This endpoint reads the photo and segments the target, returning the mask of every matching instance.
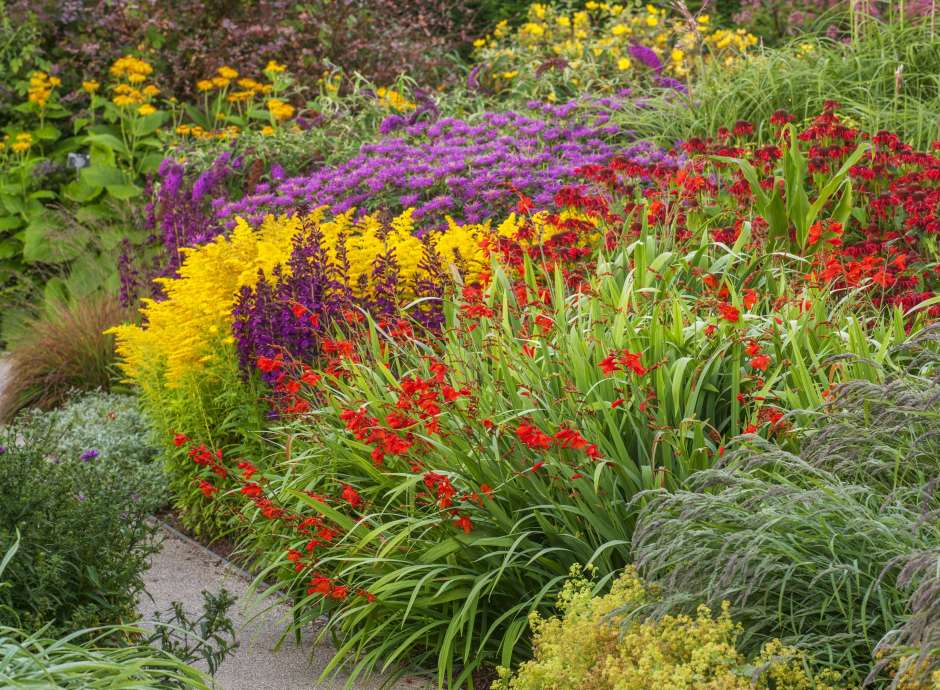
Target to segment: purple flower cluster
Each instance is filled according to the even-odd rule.
[[[340,329],[364,311],[370,314],[381,323],[395,320],[403,314],[399,296],[406,292],[412,305],[407,314],[417,323],[433,330],[443,323],[442,301],[446,277],[428,236],[423,243],[425,253],[419,266],[420,274],[407,285],[403,284],[393,249],[376,261],[369,280],[370,287],[351,285],[344,241],[341,237],[336,246],[327,248],[317,223],[306,224],[295,239],[287,271],[280,266],[275,267],[270,275],[261,274],[255,288],[243,287],[233,310],[233,332],[241,366],[245,372],[253,371],[258,358],[284,354],[305,360],[317,355],[320,335]],[[334,251],[335,259],[329,260],[328,248]]]
[[[218,217],[229,229],[238,215],[255,224],[268,213],[293,213],[325,205],[338,213],[355,207],[363,213],[381,209],[394,213],[407,207],[416,207],[415,218],[424,219],[429,227],[443,226],[445,216],[472,223],[504,214],[522,193],[532,198],[537,206],[549,206],[556,192],[572,179],[578,167],[607,162],[616,151],[610,139],[623,134],[618,126],[610,124],[610,109],[600,104],[571,103],[560,105],[530,104],[533,116],[510,112],[484,112],[473,123],[448,117],[434,121],[420,120],[414,123],[394,114],[382,123],[381,132],[388,135],[377,143],[362,145],[359,154],[342,164],[321,168],[310,174],[257,185],[252,192],[238,200],[214,199],[212,203]]]

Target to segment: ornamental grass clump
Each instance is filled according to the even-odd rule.
[[[728,599],[745,630],[744,650],[752,650],[776,636],[830,666],[843,669],[848,683],[873,682],[878,687],[927,687],[940,662],[938,617],[940,582],[940,503],[937,498],[937,332],[935,327],[912,340],[917,350],[911,374],[880,385],[853,382],[835,390],[823,415],[807,427],[807,440],[799,456],[764,442],[745,442],[718,467],[692,475],[685,490],[671,493],[653,492],[638,497],[641,511],[633,538],[634,559],[642,576],[670,593],[652,609],[660,613],[691,609],[698,601],[714,604]]]

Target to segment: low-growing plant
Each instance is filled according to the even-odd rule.
[[[214,595],[204,591],[204,612],[198,619],[192,620],[175,601],[172,613],[166,621],[158,615],[152,631],[130,625],[117,625],[75,630],[57,639],[48,637],[47,626],[32,632],[0,624],[0,652],[4,661],[0,666],[0,682],[11,687],[45,687],[51,684],[64,690],[109,690],[116,687],[133,687],[142,690],[173,688],[192,690],[209,690],[210,680],[202,673],[187,664],[196,660],[207,662],[210,676],[234,646],[227,636],[233,638],[234,632],[228,612],[234,600],[225,589]],[[3,576],[20,547],[18,534],[0,560],[0,590],[12,586]],[[14,612],[7,606],[5,613]]]
[[[542,618],[536,614],[529,620],[533,631],[534,660],[523,662],[513,675],[501,668],[501,677],[492,690],[645,690],[653,687],[680,690],[836,690],[840,674],[830,671],[813,672],[803,653],[776,640],[765,643],[757,656],[749,661],[735,647],[743,629],[733,622],[730,607],[724,601],[717,616],[706,606],[700,606],[693,616],[684,614],[630,621],[630,611],[659,599],[658,589],[645,586],[631,566],[614,581],[608,594],[596,596],[591,582],[576,569],[558,597],[559,617]]]
[[[129,621],[143,586],[142,575],[151,554],[155,552],[154,529],[142,504],[121,476],[100,472],[94,466],[96,458],[91,448],[79,457],[60,462],[49,457],[57,442],[56,433],[49,421],[38,415],[26,415],[0,430],[0,548],[5,552],[18,540],[17,557],[7,564],[0,590],[0,624],[48,634],[65,633],[80,629]]]
[[[152,511],[164,506],[169,499],[166,477],[149,419],[142,414],[138,398],[125,394],[93,392],[75,397],[62,406],[44,414],[43,419],[50,425],[50,436],[53,442],[48,451],[50,459],[57,462],[87,462],[99,472],[121,481],[137,499],[143,510]]]

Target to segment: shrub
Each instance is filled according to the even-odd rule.
[[[42,418],[49,424],[52,443],[48,451],[51,459],[58,462],[77,462],[87,460],[98,472],[121,481],[138,501],[142,510],[149,512],[163,506],[168,499],[167,482],[155,445],[149,420],[142,414],[138,400],[134,397],[122,394],[94,392],[73,398],[62,407],[46,413]]]
[[[836,690],[839,674],[825,671],[813,677],[803,654],[776,641],[765,644],[758,656],[749,663],[736,647],[742,629],[733,622],[726,601],[717,617],[705,606],[699,607],[694,616],[682,615],[637,621],[628,619],[628,612],[657,598],[656,589],[646,587],[631,567],[613,582],[609,594],[592,597],[593,588],[587,579],[577,576],[566,582],[557,604],[561,616],[544,619],[534,614],[530,621],[534,637],[534,660],[524,662],[512,677],[505,668],[501,670],[502,679],[493,685],[494,690],[641,690],[652,687],[680,690],[741,690],[771,688],[778,690]]]
[[[154,528],[147,521],[147,514],[122,477],[98,471],[90,455],[61,463],[48,459],[58,440],[48,420],[28,415],[0,431],[0,547],[5,552],[19,537],[19,548],[15,559],[7,564],[0,596],[0,624],[34,631],[46,625],[45,635],[122,622],[133,615],[136,600],[143,587],[141,575],[156,548],[152,539]]]
[[[799,457],[763,443],[743,445],[719,467],[692,475],[686,491],[648,493],[638,498],[643,507],[633,539],[634,558],[645,578],[671,593],[657,609],[671,612],[691,607],[695,601],[718,602],[729,599],[746,631],[744,649],[753,649],[771,636],[797,646],[826,663],[846,670],[848,682],[885,681],[884,667],[894,668],[897,685],[927,683],[940,662],[936,616],[940,535],[938,525],[936,424],[937,374],[935,349],[931,367],[915,377],[897,379],[885,385],[849,384],[837,391],[825,414],[809,427],[807,441]],[[914,341],[917,345],[932,347],[929,332]]]
[[[21,327],[21,334],[12,342],[8,359],[8,379],[0,397],[0,420],[9,420],[21,409],[32,406],[49,409],[66,401],[73,392],[111,388],[115,359],[113,336],[104,334],[105,330],[123,321],[128,313],[114,297],[102,294],[76,299],[68,304],[54,303],[47,305]]]

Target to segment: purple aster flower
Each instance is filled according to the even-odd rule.
[[[97,458],[100,454],[98,450],[93,448],[84,451],[80,456],[81,460],[86,463]]]

